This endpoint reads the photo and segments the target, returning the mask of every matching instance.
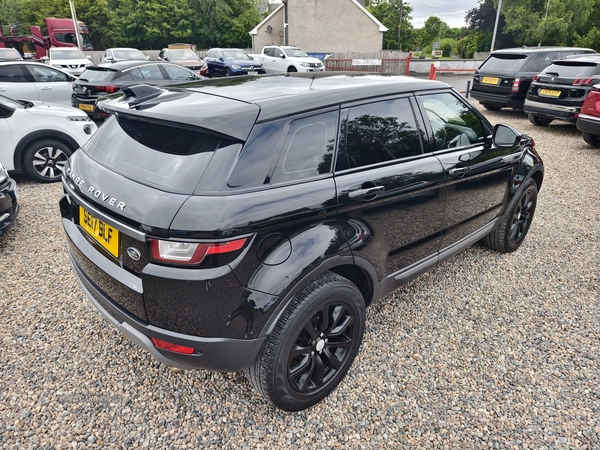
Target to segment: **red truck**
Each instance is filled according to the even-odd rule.
[[[74,27],[73,20],[64,18],[45,18],[47,35],[42,34],[40,27],[36,26],[30,26],[30,35],[21,34],[17,26],[13,25],[7,26],[0,25],[0,48],[16,48],[23,55],[27,52],[24,46],[34,47],[36,60],[46,56],[47,49],[51,47],[73,47],[77,46],[77,42]],[[87,51],[93,50],[89,33],[87,26],[82,22],[78,20],[79,32],[82,42],[82,50]]]

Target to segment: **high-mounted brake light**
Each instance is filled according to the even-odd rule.
[[[153,337],[151,337],[152,342],[155,347],[173,352],[184,354],[192,354],[196,351],[194,348],[172,343]]]
[[[155,239],[151,239],[150,244],[152,257],[155,261],[169,264],[186,265],[196,265],[201,263],[207,255],[224,254],[240,250],[246,242],[246,237],[232,241],[212,243],[197,243],[170,241]]]

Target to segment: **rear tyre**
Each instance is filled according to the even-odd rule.
[[[600,147],[600,136],[586,132],[582,132],[582,136],[584,141],[590,145],[597,147]]]
[[[538,189],[534,180],[530,179],[521,187],[519,192],[513,198],[508,208],[500,220],[498,225],[488,236],[484,237],[482,241],[484,245],[493,250],[503,253],[508,253],[517,250],[523,241],[530,227],[536,209]]]
[[[530,122],[535,125],[538,126],[545,126],[549,125],[552,121],[552,119],[548,119],[536,116],[529,114],[528,117]]]
[[[494,111],[498,111],[502,108],[500,107],[491,105],[486,103],[482,103],[483,107],[487,110]]]
[[[27,173],[34,179],[41,182],[55,182],[60,180],[67,160],[72,154],[74,150],[64,142],[53,139],[40,139],[28,145],[24,153],[24,167]]]
[[[256,390],[275,406],[286,411],[300,411],[315,405],[331,393],[345,376],[358,352],[364,332],[365,322],[365,303],[361,293],[354,284],[337,274],[326,272],[306,287],[294,298],[281,317],[274,330],[267,338],[253,366],[245,371],[247,377]]]
[[[289,68],[288,66],[287,72],[289,73],[293,73],[297,72],[297,69],[295,67],[291,66]]]

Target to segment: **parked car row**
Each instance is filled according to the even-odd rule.
[[[594,88],[600,81],[600,56],[593,49],[570,47],[539,47],[498,50],[492,53],[477,70],[474,76],[471,96],[479,101],[488,110],[498,110],[504,107],[522,109],[532,123],[539,126],[545,126],[558,119],[574,123],[583,133],[583,138],[589,145],[600,146],[600,112],[595,103],[599,96],[600,86]],[[587,106],[583,109],[584,101]],[[590,94],[590,101],[586,100]]]

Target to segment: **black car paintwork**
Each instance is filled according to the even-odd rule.
[[[479,146],[460,151],[436,151],[434,136],[417,103],[413,102],[424,154],[386,164],[322,175],[305,182],[237,189],[226,182],[241,147],[232,145],[217,150],[193,194],[175,194],[137,183],[96,163],[83,149],[70,159],[64,180],[69,200],[61,200],[61,212],[70,241],[69,252],[78,277],[93,298],[123,327],[128,323],[145,336],[168,337],[172,342],[191,345],[207,357],[177,355],[158,350],[177,364],[221,370],[240,370],[253,362],[252,353],[237,361],[215,356],[215,345],[255,352],[293,296],[323,271],[330,270],[352,279],[369,303],[464,248],[490,231],[523,180],[532,176],[540,187],[544,169],[538,156],[530,150],[533,141],[525,137],[512,149],[494,148],[488,137]],[[222,98],[216,82],[189,95],[200,99],[191,108],[189,102],[143,102],[129,110],[120,99],[106,101],[106,108],[116,113],[151,118],[168,110],[192,125],[199,125],[211,112],[211,106],[236,93],[242,98],[224,102],[244,116],[238,137],[247,133],[248,111],[260,108],[259,121],[298,113],[311,104],[311,110],[343,105],[352,100],[397,94],[400,89],[415,94],[452,91],[443,83],[385,77],[327,74],[291,77],[263,77],[256,81],[259,92],[238,91],[237,86],[224,82]],[[180,240],[222,240],[245,236],[249,242],[226,263],[202,268],[169,267],[149,261],[147,239],[153,237]],[[90,258],[93,246],[78,229],[77,208],[80,204],[124,233],[123,245],[137,245],[143,262],[131,263],[124,254],[119,261],[100,253]],[[94,196],[92,187],[117,197],[127,205],[121,210]],[[381,195],[350,198],[349,193],[375,186],[386,186]],[[469,175],[450,176],[451,169],[465,162],[471,166]],[[89,268],[90,262],[112,276],[118,287],[110,286],[110,279]],[[117,290],[128,286],[134,291],[124,305]],[[281,93],[282,78],[290,80],[286,96]],[[478,114],[489,136],[491,126]],[[269,85],[280,93],[269,94]],[[506,155],[518,155],[517,159],[505,159]],[[398,229],[408,234],[396,235]]]

